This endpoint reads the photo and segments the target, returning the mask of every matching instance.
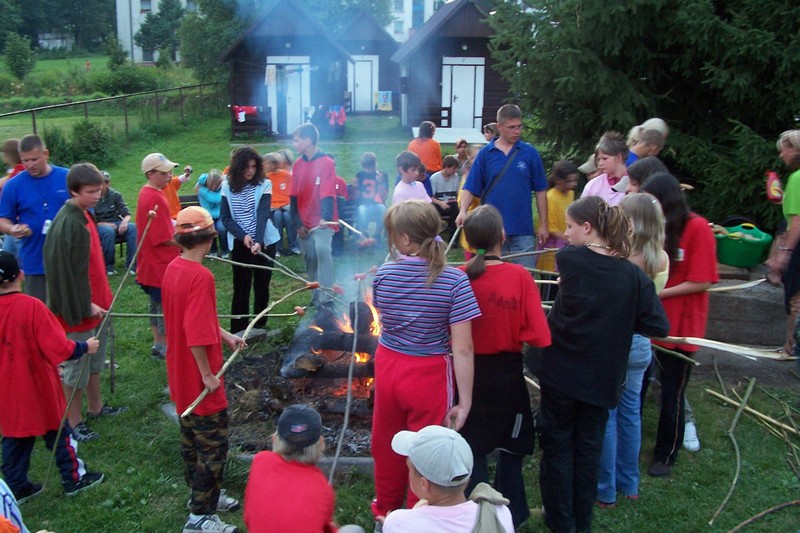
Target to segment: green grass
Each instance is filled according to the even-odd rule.
[[[178,430],[160,411],[166,383],[164,364],[149,357],[151,339],[146,320],[135,318],[116,319],[114,351],[119,365],[116,393],[110,394],[106,372],[103,378],[104,399],[115,405],[127,405],[130,411],[116,418],[100,420],[92,424],[102,438],[80,446],[79,453],[91,468],[107,473],[105,484],[73,499],[62,498],[55,468],[51,473],[45,494],[26,503],[22,509],[28,527],[33,531],[43,528],[59,532],[177,531],[185,521],[188,492],[182,477]],[[682,453],[671,477],[662,480],[643,476],[639,502],[621,501],[616,509],[595,511],[595,531],[635,532],[694,531],[723,532],[762,510],[782,502],[796,499],[800,483],[786,465],[786,445],[744,416],[735,431],[742,451],[743,466],[739,485],[724,513],[713,526],[705,525],[728,490],[734,469],[734,452],[725,433],[735,412],[702,393],[704,387],[716,388],[715,384],[692,382],[688,392],[697,417],[702,448],[697,454]],[[122,148],[118,162],[110,168],[114,187],[121,191],[129,204],[135,205],[137,193],[144,182],[138,167],[143,156],[157,150],[183,165],[191,162],[198,174],[212,167],[225,167],[231,149],[228,118],[189,119],[187,124],[164,122],[162,128],[174,130],[172,135],[135,141]],[[366,150],[376,151],[382,168],[393,175],[392,157],[406,146],[408,139],[382,120],[350,118],[345,143],[322,140],[321,149],[335,153],[341,176],[353,177],[359,155]],[[373,496],[372,480],[367,476],[341,474],[336,481],[339,523],[357,523],[370,530],[371,520],[368,504]],[[800,510],[794,508],[776,514],[746,530],[757,532],[796,532],[800,521]],[[147,297],[130,279],[122,291],[115,312],[141,313],[147,310]],[[232,450],[224,485],[233,496],[242,498],[249,465],[234,459],[237,450]],[[229,311],[231,281],[230,266],[207,260],[217,280],[218,307],[221,314]],[[642,468],[646,470],[648,454],[652,448],[656,422],[655,397],[651,394],[646,405]],[[525,465],[530,507],[539,506],[538,453]],[[31,479],[42,482],[51,459],[40,440],[36,446],[31,468]],[[272,348],[286,343],[297,319],[271,319],[269,328],[282,328],[282,333],[270,341]],[[757,390],[750,405],[774,417],[783,415],[776,403]],[[276,274],[270,288],[274,300],[296,287],[297,283]],[[359,258],[358,267],[360,271],[383,258],[383,250]],[[546,531],[538,517],[519,529],[523,532]],[[796,390],[769,389],[787,401],[796,401]],[[335,266],[339,275],[349,273],[356,267],[338,259]],[[225,514],[222,519],[242,526],[242,511]],[[303,269],[300,257],[286,258],[285,263],[300,273]],[[307,293],[284,305],[281,311],[307,302]],[[288,144],[258,145],[261,152]],[[116,292],[120,276],[110,279]]]

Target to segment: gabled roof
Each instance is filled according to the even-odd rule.
[[[332,48],[350,62],[355,62],[348,52],[339,44],[325,27],[319,23],[303,8],[293,0],[274,0],[271,6],[266,9],[262,16],[250,25],[240,36],[218,59],[217,63],[223,63],[229,60],[242,45],[248,37],[261,35],[282,36],[304,36],[323,38],[328,43],[322,44],[319,48],[328,47]],[[287,15],[287,11],[291,12],[291,16]]]
[[[339,43],[344,43],[354,41],[385,41],[390,43],[397,49],[398,44],[385,29],[370,13],[362,10],[345,26],[338,32],[336,37]]]
[[[441,35],[444,27],[463,9],[471,5],[475,9],[484,17],[488,17],[489,13],[480,0],[453,0],[446,3],[439,8],[423,26],[418,29],[410,39],[403,43],[391,58],[391,60],[397,63],[403,63],[430,39]],[[470,37],[470,35],[463,35],[463,37]]]

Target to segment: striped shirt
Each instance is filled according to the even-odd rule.
[[[255,190],[256,188],[254,184],[247,184],[241,191],[235,192],[231,191],[230,202],[233,218],[242,230],[253,238],[256,236],[257,218],[255,199]]]
[[[450,326],[477,318],[481,313],[466,274],[452,267],[446,267],[430,287],[426,287],[429,270],[426,260],[416,257],[406,257],[400,260],[382,265],[373,280],[374,304],[380,313],[381,327],[380,343],[387,348],[409,355],[423,356],[442,355],[450,352]]]

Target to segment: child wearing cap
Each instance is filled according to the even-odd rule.
[[[215,531],[223,533],[236,533],[239,529],[221,521],[215,512],[237,509],[239,502],[225,495],[220,488],[227,456],[229,430],[228,425],[227,402],[223,381],[215,376],[222,366],[222,340],[231,348],[244,345],[244,340],[221,329],[217,315],[214,275],[201,264],[217,235],[211,215],[202,207],[194,206],[182,210],[177,217],[175,239],[183,252],[168,265],[164,276],[163,293],[164,320],[169,341],[166,357],[167,374],[170,394],[178,413],[182,413],[207,387],[210,392],[191,414],[180,418],[181,446],[185,480],[191,489],[190,514],[182,532]]]
[[[36,437],[42,436],[49,451],[56,447],[55,458],[61,477],[65,495],[71,496],[102,482],[104,474],[87,471],[85,463],[77,457],[77,444],[68,423],[63,426],[60,438],[56,440],[60,423],[66,404],[61,387],[57,366],[67,360],[79,359],[85,353],[95,354],[100,342],[94,337],[78,342],[69,340],[62,334],[53,334],[62,331],[56,318],[41,301],[20,292],[24,276],[15,257],[10,252],[0,251],[0,337],[3,341],[0,345],[0,405],[15,407],[0,409],[0,432],[2,436],[2,474],[19,504],[42,491],[42,485],[28,479],[28,468]]]
[[[138,197],[136,213],[136,226],[143,230],[137,237],[137,245],[140,251],[137,260],[136,281],[150,298],[149,314],[162,314],[162,302],[161,287],[167,265],[179,255],[179,247],[173,238],[174,232],[174,224],[169,214],[170,208],[163,191],[171,179],[173,169],[178,165],[159,153],[151,153],[142,160],[141,169],[148,181],[141,189]],[[153,337],[153,346],[150,354],[163,360],[166,350],[166,338],[163,318],[150,318],[150,326]],[[144,230],[147,226],[148,218],[153,218],[145,237]]]
[[[276,431],[272,436],[272,451],[259,452],[254,458],[245,493],[244,521],[250,533],[278,532],[283,533],[332,533],[338,531],[333,519],[335,504],[335,493],[317,466],[322,456],[325,442],[321,436],[322,422],[319,413],[307,405],[297,404],[286,408],[279,418]],[[363,533],[363,528],[350,525],[338,529],[339,533]]]
[[[43,252],[49,307],[70,339],[83,342],[99,333],[97,329],[113,298],[106,273],[106,267],[96,223],[89,209],[94,207],[100,197],[104,180],[99,170],[91,163],[81,163],[71,166],[67,176],[67,184],[71,197],[55,217],[46,237]],[[67,398],[73,398],[68,410],[68,418],[75,439],[82,442],[98,438],[98,434],[88,428],[82,416],[82,402],[84,389],[87,397],[87,419],[117,415],[125,411],[124,407],[113,407],[103,404],[101,397],[100,374],[105,362],[105,335],[100,334],[101,345],[99,350],[89,358],[64,363],[62,376],[64,392]]]
[[[414,531],[424,532],[431,531],[446,533],[467,533],[477,530],[514,532],[511,514],[506,505],[509,501],[485,483],[480,483],[467,500],[465,496],[465,491],[473,470],[473,457],[469,444],[456,431],[440,426],[427,426],[417,432],[401,431],[392,438],[392,448],[397,454],[407,457],[409,487],[422,498],[416,508],[396,510],[388,514],[383,524],[382,533],[396,533]]]

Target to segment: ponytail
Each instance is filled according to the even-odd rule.
[[[468,214],[463,227],[467,243],[477,252],[467,264],[465,270],[470,280],[477,279],[486,272],[485,257],[486,251],[496,248],[503,241],[503,220],[498,210],[490,205],[486,204],[476,208]]]

